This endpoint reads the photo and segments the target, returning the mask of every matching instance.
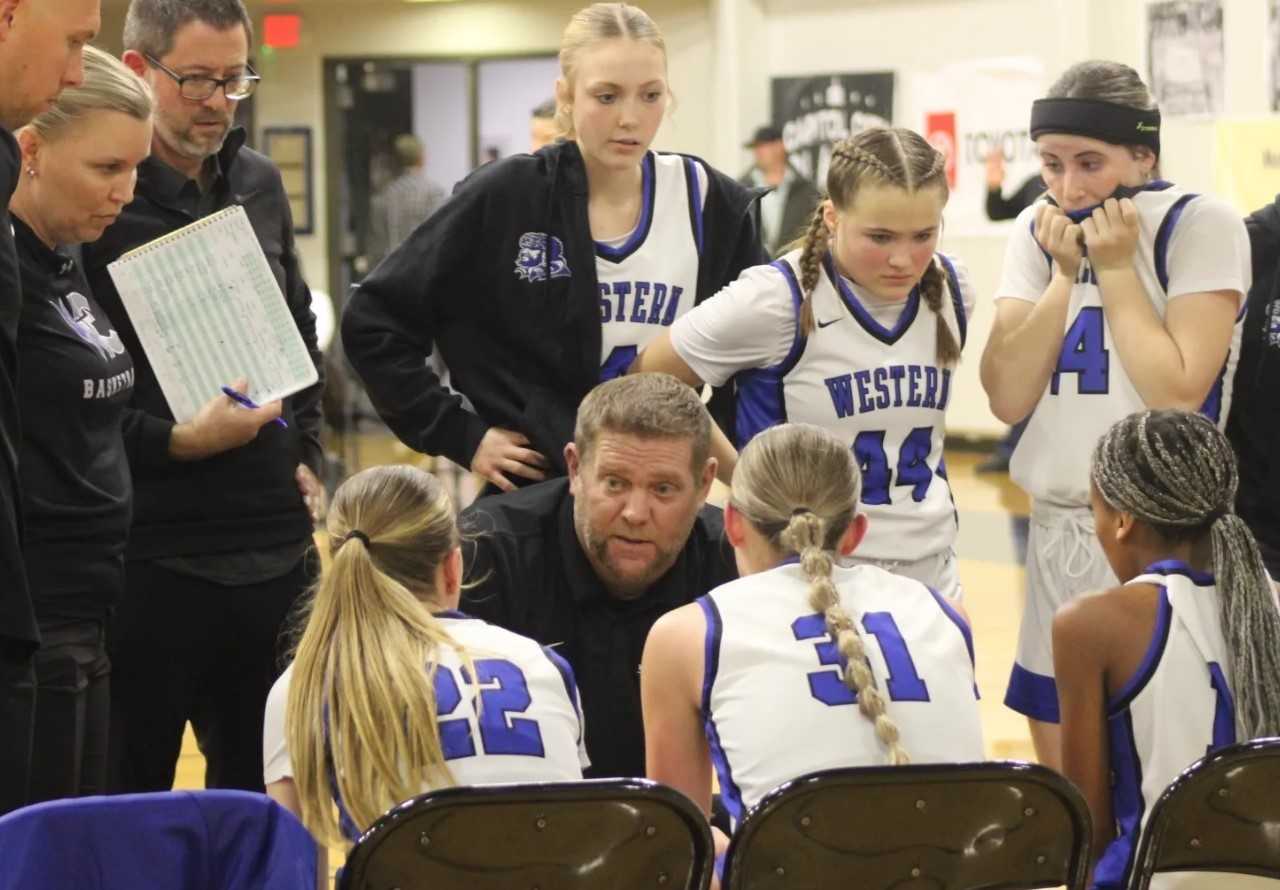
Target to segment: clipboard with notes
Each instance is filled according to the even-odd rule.
[[[221,392],[221,387],[242,376],[249,380],[248,397],[259,405],[294,394],[319,381],[317,371],[243,206],[234,205],[127,253],[107,267],[176,422],[188,422],[208,400]]]

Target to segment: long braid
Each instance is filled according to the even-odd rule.
[[[811,296],[820,279],[822,262],[829,249],[830,234],[824,219],[824,205],[820,202],[815,209],[808,229],[803,239],[802,253],[799,260],[800,282],[803,298],[800,321],[802,333],[809,334],[816,328]]]
[[[826,522],[810,510],[796,512],[780,538],[783,546],[799,554],[802,568],[810,581],[809,600],[811,608],[823,615],[827,629],[832,636],[844,661],[843,681],[857,696],[860,712],[873,723],[878,740],[887,748],[891,766],[910,763],[910,757],[900,743],[900,732],[893,720],[887,715],[885,697],[877,687],[858,625],[857,616],[851,615],[840,603],[838,593],[832,580],[833,559],[826,540]]]
[[[860,712],[873,723],[878,740],[887,748],[891,764],[907,763],[909,759],[899,740],[899,729],[886,712],[886,699],[876,684],[859,626],[860,616],[851,616],[841,603],[832,575],[834,555],[843,536],[853,521],[860,495],[861,477],[849,446],[822,428],[804,424],[783,424],[762,432],[746,446],[734,471],[730,503],[780,552],[796,553],[809,583],[809,607],[822,616],[843,660],[842,681],[857,695]]]
[[[1098,491],[1111,508],[1130,512],[1170,540],[1188,540],[1210,535],[1215,583],[1221,597],[1220,620],[1230,662],[1230,671],[1237,702],[1236,721],[1242,739],[1280,735],[1280,620],[1275,594],[1253,535],[1233,510],[1238,481],[1235,458],[1224,435],[1202,415],[1170,410],[1135,413],[1113,427],[1095,449],[1092,477]]]

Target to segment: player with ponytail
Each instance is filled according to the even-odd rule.
[[[911,130],[876,128],[836,145],[826,180],[828,198],[818,203],[805,236],[775,263],[746,270],[738,280],[682,318],[647,346],[631,370],[666,371],[692,384],[735,382],[737,405],[733,442],[740,448],[763,430],[786,421],[812,423],[831,431],[854,451],[863,476],[862,508],[871,524],[857,558],[931,585],[953,599],[961,595],[953,551],[958,526],[942,456],[946,410],[975,297],[962,265],[937,251],[948,190],[944,156]],[[717,450],[723,480],[730,478],[735,456],[722,440]]]
[[[462,562],[454,508],[441,483],[429,474],[407,465],[367,469],[346,481],[337,492],[327,518],[331,560],[313,596],[293,662],[272,689],[267,704],[264,739],[265,782],[269,794],[295,812],[322,843],[354,840],[389,808],[428,789],[457,784],[578,779],[585,760],[576,683],[567,663],[535,642],[457,612],[461,588]]]
[[[709,812],[713,762],[724,801],[735,824],[761,797],[780,783],[815,770],[845,766],[979,760],[984,757],[969,628],[959,608],[919,582],[869,565],[846,566],[840,560],[857,549],[869,524],[858,508],[861,480],[851,449],[831,433],[810,424],[783,424],[760,433],[744,448],[734,473],[724,524],[742,577],[661,618],[650,632],[641,668],[648,776],[680,790]]]
[[[1167,784],[1206,752],[1247,739],[1280,736],[1280,611],[1255,540],[1233,508],[1238,481],[1236,461],[1226,437],[1204,416],[1175,409],[1135,413],[1111,427],[1095,448],[1092,466],[1092,510],[1098,541],[1121,585],[1096,596],[1081,596],[1061,608],[1054,621],[1053,638],[1061,716],[1063,771],[1084,793],[1093,814],[1096,887],[1127,887],[1133,850],[1146,813]],[[1237,888],[1235,876],[1213,875],[1212,887]]]

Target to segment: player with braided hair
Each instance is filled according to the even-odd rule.
[[[862,505],[871,524],[858,558],[923,582],[956,599],[961,595],[953,549],[958,526],[941,451],[954,367],[960,356],[975,298],[962,265],[936,251],[948,192],[944,156],[911,130],[875,128],[839,143],[834,150],[826,182],[828,197],[817,206],[805,237],[774,264],[747,269],[738,280],[676,321],[670,329],[652,340],[631,369],[668,372],[692,384],[735,382],[737,402],[735,444],[740,448],[761,431],[784,421],[812,422],[836,434],[854,451],[864,479]],[[731,476],[735,455],[722,445],[717,454],[725,482]]]
[[[847,566],[840,559],[858,548],[869,522],[858,509],[861,479],[853,454],[844,441],[818,426],[785,423],[760,433],[744,448],[735,470],[725,514],[725,534],[734,548],[740,578],[659,619],[649,634],[640,670],[648,776],[676,788],[709,812],[713,763],[727,810],[734,823],[776,785],[811,771],[844,766],[981,760],[983,747],[974,676],[972,638],[961,608],[917,581],[868,565]]]
[[[1095,543],[1089,505],[1089,454],[1111,424],[1138,410],[1165,408],[1200,410],[1216,422],[1226,422],[1240,340],[1239,316],[1251,279],[1249,238],[1238,213],[1223,201],[1189,192],[1159,178],[1160,112],[1137,72],[1120,62],[1088,61],[1070,67],[1032,108],[1030,130],[1041,159],[1048,194],[1021,214],[1007,248],[992,330],[981,363],[981,378],[994,413],[1007,424],[1028,420],[1010,466],[1012,478],[1033,498],[1027,552],[1027,599],[1005,704],[1028,717],[1038,757],[1046,765],[1058,767],[1060,746],[1051,636],[1054,611],[1069,598],[1114,584],[1106,559]]]
[[[1239,478],[1235,458],[1226,437],[1205,417],[1176,409],[1137,412],[1114,425],[1096,446],[1092,467],[1092,511],[1099,543],[1121,584],[1098,596],[1080,597],[1059,609],[1054,621],[1053,638],[1060,705],[1064,773],[1084,791],[1093,815],[1096,887],[1126,887],[1138,837],[1148,807],[1177,775],[1207,751],[1251,738],[1280,736],[1280,611],[1256,543],[1246,525],[1232,510]],[[1237,888],[1236,878],[1214,874],[1211,886]]]

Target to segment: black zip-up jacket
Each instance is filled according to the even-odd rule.
[[[1257,211],[1245,220],[1252,249],[1252,279],[1242,334],[1242,349],[1235,373],[1232,401],[1226,431],[1238,457],[1240,480],[1237,497],[1237,511],[1258,538],[1274,552],[1280,550],[1280,460],[1276,459],[1280,442],[1280,326],[1280,195],[1274,204]]]
[[[283,414],[289,428],[267,423],[250,444],[200,461],[174,461],[168,453],[173,417],[106,266],[126,252],[233,204],[243,205],[314,363],[322,369],[309,291],[300,270],[294,245],[293,224],[279,171],[268,158],[245,147],[243,129],[232,130],[216,159],[218,173],[211,191],[201,198],[194,183],[153,156],[140,165],[134,199],[98,242],[84,246],[84,266],[95,297],[114,322],[135,363],[136,378],[132,408],[123,425],[134,481],[134,519],[126,559],[137,560],[271,548],[308,539],[313,527],[295,478],[299,462],[319,473],[322,454],[320,442],[320,398],[322,382],[283,400]]]
[[[18,453],[21,439],[17,391],[18,362],[16,340],[22,301],[19,267],[8,206],[20,174],[20,153],[14,137],[0,126],[0,658],[23,660],[36,648],[39,636],[27,582],[22,549],[21,497],[18,464]]]
[[[595,249],[588,222],[586,170],[576,143],[563,142],[481,167],[459,185],[452,198],[368,276],[351,295],[341,322],[344,348],[381,416],[405,445],[468,466],[488,428],[498,426],[521,432],[551,462],[553,475],[564,474],[563,447],[571,441],[577,406],[599,379],[602,336]],[[736,279],[743,269],[768,262],[757,236],[753,210],[759,194],[699,161],[710,172],[703,217],[706,235],[698,270],[697,303]],[[471,400],[476,413],[464,409],[461,398],[443,388],[425,360],[435,345],[449,369],[453,388]],[[524,237],[542,237],[541,269],[516,268]]]

